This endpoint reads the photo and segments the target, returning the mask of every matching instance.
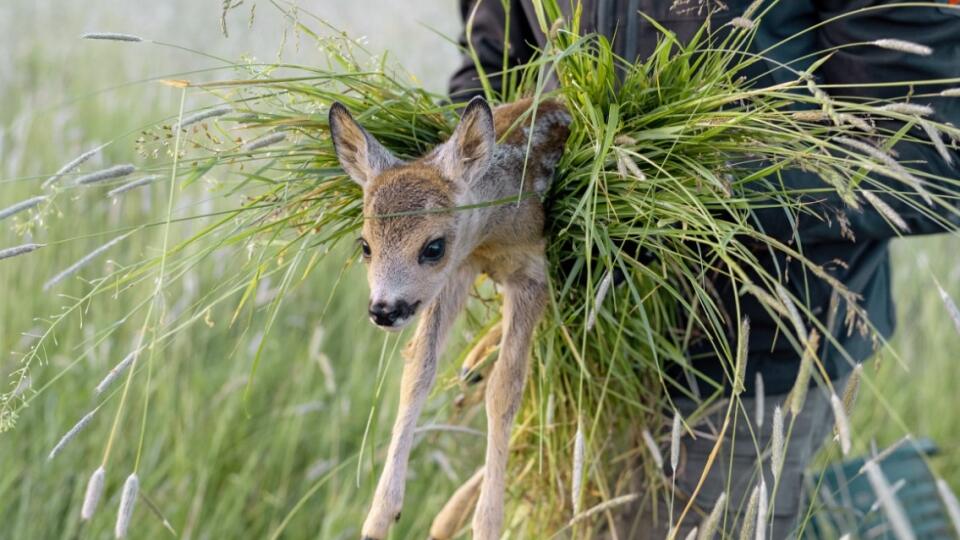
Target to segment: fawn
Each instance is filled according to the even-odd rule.
[[[363,188],[363,224],[360,242],[370,288],[369,317],[378,327],[398,332],[421,313],[417,330],[405,353],[400,402],[383,471],[362,530],[363,539],[382,540],[401,511],[408,460],[418,417],[434,382],[437,364],[445,339],[479,273],[487,273],[503,290],[503,304],[499,355],[486,383],[487,446],[484,466],[454,494],[432,526],[430,535],[438,540],[452,536],[475,502],[472,531],[477,540],[497,540],[502,526],[504,489],[510,431],[522,399],[532,335],[548,300],[542,196],[549,187],[569,133],[570,115],[560,102],[522,100],[493,109],[480,97],[468,103],[450,139],[419,159],[407,162],[399,160],[356,122],[342,104],[334,103],[329,110],[329,124],[336,154],[344,171]]]

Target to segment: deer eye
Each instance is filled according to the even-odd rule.
[[[444,256],[445,250],[445,241],[442,237],[428,242],[421,251],[419,258],[419,263],[422,264],[426,262],[429,263],[433,263],[439,261]]]
[[[371,249],[369,245],[365,239],[361,238],[357,240],[361,247],[362,255],[364,259],[369,259],[371,256]]]

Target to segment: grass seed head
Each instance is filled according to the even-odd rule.
[[[81,39],[96,40],[104,40],[128,42],[141,42],[144,40],[140,37],[135,35],[125,33],[103,32],[93,32],[91,33],[86,33],[81,35]]]
[[[740,540],[753,540],[755,530],[759,499],[760,485],[758,484],[751,493],[746,509],[742,515],[740,535]]]
[[[571,493],[573,506],[573,511],[574,515],[579,514],[580,510],[580,495],[582,487],[585,457],[585,440],[582,425],[582,420],[579,420],[574,443],[573,469]]]
[[[955,87],[957,88],[952,88],[946,89],[940,92],[940,95],[944,97],[960,97],[960,87]]]
[[[853,407],[855,404],[858,394],[863,370],[862,363],[858,363],[852,370],[845,386],[842,399],[844,410],[848,417],[852,414]]]
[[[927,121],[921,121],[920,125],[927,135],[936,150],[947,165],[953,167],[953,159],[952,155],[947,148],[942,138],[939,130],[931,123]]]
[[[750,30],[754,28],[754,21],[747,17],[740,16],[732,19],[729,24],[734,27],[739,29]]]
[[[761,475],[759,487],[759,495],[757,519],[755,530],[755,540],[766,540],[768,506],[769,502],[767,488],[765,481],[762,475]]]
[[[3,249],[0,249],[0,260],[14,257],[32,252],[44,246],[44,244],[30,243]]]
[[[879,107],[879,110],[913,116],[923,117],[932,115],[934,111],[930,106],[910,103],[892,103]]]
[[[642,438],[650,453],[659,471],[663,469],[663,456],[656,442],[648,429],[644,428],[641,434]]]
[[[928,56],[932,54],[933,50],[928,46],[905,40],[886,38],[873,41],[872,44],[881,48],[923,56]]]
[[[84,416],[69,430],[64,434],[48,455],[48,460],[51,460],[63,450],[69,442],[73,440],[92,420],[98,409],[93,409]]]
[[[94,259],[124,239],[131,235],[133,231],[121,235],[109,241],[103,245],[97,248],[73,264],[50,279],[44,284],[43,289],[47,290],[78,271],[88,264]]]
[[[233,107],[228,105],[206,109],[187,116],[173,126],[174,131],[185,128],[201,121],[222,116],[233,112]]]
[[[810,380],[813,372],[814,362],[819,345],[819,334],[815,331],[811,333],[802,356],[797,376],[789,397],[789,403],[791,414],[796,418],[800,413],[804,405],[811,381]]]
[[[875,460],[868,460],[864,465],[863,469],[888,519],[897,540],[915,540],[915,535],[905,512],[879,465]]]
[[[107,192],[107,198],[113,198],[137,188],[151,184],[162,177],[159,175],[149,175],[123,184]]]
[[[833,410],[836,430],[840,443],[842,452],[844,456],[848,456],[851,446],[849,422],[842,401],[836,394],[831,394],[831,406]]]
[[[86,521],[91,519],[97,508],[104,488],[105,470],[103,466],[99,466],[94,472],[88,481],[81,510],[81,520]]]
[[[136,171],[136,167],[131,164],[122,164],[98,171],[93,172],[79,177],[75,180],[76,185],[87,185],[127,176]]]
[[[936,282],[940,297],[950,317],[953,322],[958,333],[960,333],[960,310],[952,298],[940,284],[939,282]]]
[[[879,197],[870,191],[863,189],[860,193],[874,209],[888,220],[899,229],[904,232],[910,232],[909,226],[903,218],[893,208],[888,205]]]
[[[131,473],[127,478],[124,484],[123,488],[115,526],[115,537],[119,539],[125,538],[128,532],[139,491],[139,481],[136,473]]]
[[[42,184],[41,188],[46,188],[60,180],[64,175],[68,174],[95,155],[99,153],[106,145],[101,145],[83,153],[63,166]]]
[[[726,492],[720,494],[707,518],[701,525],[701,529],[697,536],[698,540],[712,540],[720,524],[725,509],[726,497]]]
[[[744,318],[741,323],[737,347],[733,392],[736,396],[740,394],[745,390],[745,383],[746,369],[748,357],[748,348],[750,329],[750,323],[749,318]]]
[[[675,475],[679,463],[680,449],[680,442],[682,435],[682,418],[679,412],[675,410],[672,424],[671,437],[671,446],[670,457],[671,473]]]
[[[593,305],[588,315],[586,325],[585,327],[588,332],[595,326],[599,309],[608,293],[612,284],[613,278],[613,273],[608,270],[605,274],[597,288]]]
[[[944,479],[936,479],[937,487],[940,497],[946,508],[956,533],[960,536],[960,503],[948,484]]]
[[[134,350],[125,357],[99,382],[95,388],[97,394],[101,394],[124,372],[134,363],[139,353],[139,350]]]
[[[47,200],[47,196],[36,196],[12,205],[4,209],[0,209],[0,221],[16,214],[34,207]]]
[[[282,142],[286,137],[286,133],[278,132],[263,136],[248,142],[243,145],[242,150],[245,152],[250,152]]]
[[[775,485],[778,482],[783,465],[786,451],[784,437],[784,422],[782,408],[777,406],[774,411],[772,431],[771,456],[771,467]]]
[[[765,413],[765,392],[762,374],[758,371],[755,377],[755,422],[757,427],[759,428],[763,426]]]

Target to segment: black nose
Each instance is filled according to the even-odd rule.
[[[370,317],[377,325],[385,327],[391,327],[399,320],[407,318],[413,314],[417,304],[411,305],[403,299],[392,304],[384,302],[377,302],[370,305],[369,310]]]

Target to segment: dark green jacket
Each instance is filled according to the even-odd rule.
[[[778,69],[775,62],[785,63],[829,47],[886,38],[897,38],[927,45],[935,52],[925,57],[869,46],[844,47],[816,71],[819,85],[845,85],[835,91],[838,95],[868,98],[900,98],[908,91],[902,84],[883,87],[858,85],[903,81],[955,79],[951,82],[916,86],[913,93],[937,93],[946,88],[960,86],[960,7],[911,7],[884,8],[885,2],[873,0],[782,0],[763,17],[752,46],[757,52],[822,22],[859,10],[856,14],[827,23],[766,53],[773,62],[754,69],[774,69],[759,85],[795,79],[795,75]],[[866,208],[859,213],[846,208],[836,196],[809,200],[828,221],[808,216],[788,216],[782,208],[756,211],[756,224],[769,234],[798,245],[808,257],[861,296],[872,323],[882,338],[890,337],[895,325],[891,289],[889,242],[897,234],[878,213]],[[703,24],[706,15],[695,8],[684,14],[671,10],[672,0],[583,0],[582,29],[614,37],[614,50],[625,59],[646,58],[658,40],[658,32],[637,11],[646,13],[685,40]],[[526,62],[544,42],[530,0],[507,0],[510,28],[501,0],[483,0],[475,15],[471,40],[487,72],[502,70],[503,44],[509,42],[509,61],[514,65]],[[743,297],[741,308],[751,320],[747,382],[751,393],[755,371],[762,373],[768,393],[784,393],[793,385],[799,363],[798,353],[777,330],[777,325],[753,297]],[[780,268],[786,286],[801,299],[822,322],[826,320],[832,288],[794,262],[776,254],[763,261],[768,269]],[[842,319],[846,308],[841,304],[834,334],[844,352],[826,344],[822,357],[832,379],[849,371],[854,363],[867,359],[878,346],[870,335],[847,331]],[[883,197],[908,223],[912,234],[938,233],[958,221],[956,212],[943,212],[934,220],[905,201]],[[939,177],[960,178],[929,145],[902,143],[895,147],[900,160]],[[451,80],[450,91],[453,99],[464,99],[480,93],[474,62],[467,59]],[[960,125],[960,98],[937,97],[913,100],[934,107],[938,120]],[[717,381],[723,381],[723,370],[713,355],[695,347],[690,354],[697,367]],[[750,0],[726,0],[727,8],[711,15],[714,29],[743,12]],[[783,182],[792,187],[824,187],[821,180],[813,175],[796,170],[785,173]],[[732,305],[734,292],[729,283],[715,283],[723,302]],[[934,181],[928,189],[942,195],[954,196],[955,187]],[[460,0],[465,22],[474,2]],[[791,66],[804,70],[814,57]],[[838,217],[849,220],[845,230]]]

